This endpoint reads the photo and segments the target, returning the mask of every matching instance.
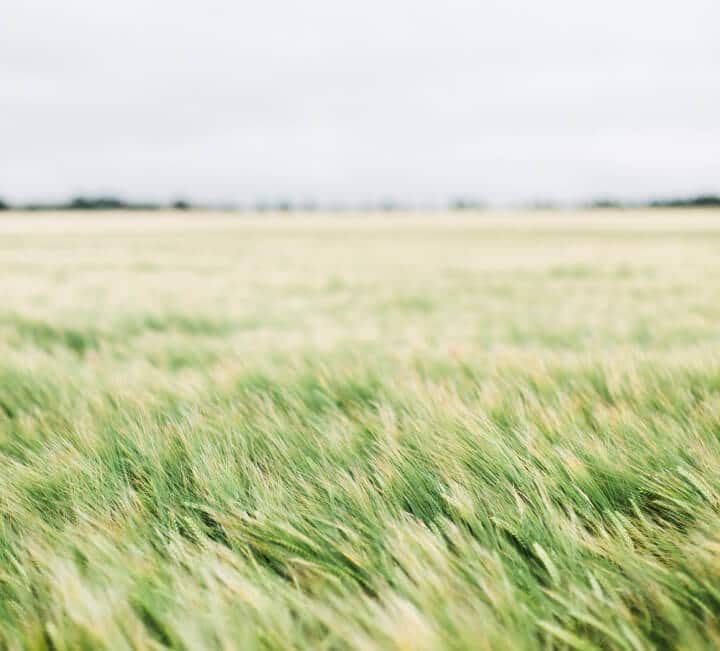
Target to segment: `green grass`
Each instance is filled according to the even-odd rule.
[[[715,649],[720,642],[720,213],[659,212],[455,217],[237,218],[217,216],[12,216],[0,221],[0,649],[624,649]]]

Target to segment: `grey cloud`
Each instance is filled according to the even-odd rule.
[[[273,0],[266,2],[138,2],[5,0],[0,28],[0,141],[0,195],[20,200],[65,196],[74,192],[114,191],[132,197],[165,199],[180,192],[204,200],[245,200],[275,196],[351,201],[389,196],[429,202],[461,193],[500,202],[546,197],[577,199],[606,193],[632,198],[720,189],[720,46],[716,35],[720,6],[712,1],[583,3],[557,0],[546,2],[340,2]]]

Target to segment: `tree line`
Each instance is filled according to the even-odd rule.
[[[184,199],[177,199],[169,203],[149,202],[135,202],[112,196],[78,196],[62,202],[36,202],[12,204],[0,198],[0,210],[50,211],[159,210],[225,209],[236,211],[261,212],[301,212],[354,210],[363,211],[383,211],[410,210],[424,207],[387,199],[359,204],[323,203],[311,201],[295,202],[286,199],[274,200],[261,200],[251,204],[214,206],[193,203]],[[596,208],[629,208],[646,207],[667,208],[720,207],[720,195],[702,194],[695,196],[653,200],[642,202],[630,202],[607,198],[600,198],[571,207]],[[449,200],[444,207],[454,211],[476,211],[486,209],[489,205],[481,200],[468,197],[462,197]],[[529,208],[544,209],[569,207],[552,201],[537,201],[524,206]]]

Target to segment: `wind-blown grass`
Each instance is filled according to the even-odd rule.
[[[0,624],[1,648],[60,649],[700,649],[720,646],[720,301],[720,214],[646,213],[455,218],[267,219],[192,217],[10,217],[0,220]]]

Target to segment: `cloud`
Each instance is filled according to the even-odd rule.
[[[114,191],[131,197],[164,199],[180,193],[206,200],[253,200],[260,197],[280,197],[359,200],[388,196],[427,202],[463,193],[498,202],[548,197],[572,199],[608,193],[629,198],[718,189],[717,166],[720,159],[720,49],[716,33],[720,4],[703,0],[670,3],[609,1],[591,4],[557,0],[548,2],[387,2],[339,3],[328,0],[247,2],[138,2],[5,0],[0,35],[1,107],[0,193],[12,199],[56,198],[75,192]]]

